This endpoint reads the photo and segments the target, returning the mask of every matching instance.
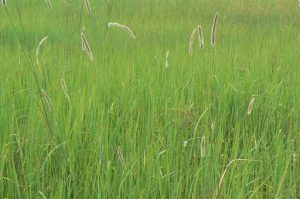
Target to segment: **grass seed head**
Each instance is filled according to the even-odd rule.
[[[211,46],[212,46],[214,47],[216,43],[216,35],[217,23],[219,15],[219,13],[217,12],[214,17],[212,25],[211,34]]]
[[[40,41],[36,50],[36,60],[38,65],[40,65],[38,55],[39,57],[39,51],[41,46],[48,38],[48,36],[45,37]]]
[[[247,115],[250,116],[254,108],[255,101],[255,97],[252,97],[252,98],[249,103],[248,106]]]
[[[193,51],[193,46],[195,38],[195,35],[197,31],[197,27],[195,28],[194,28],[190,36],[189,45],[189,54],[192,55]]]
[[[91,11],[92,12],[89,0],[85,0],[85,6],[87,11],[89,15],[91,15]]]
[[[43,97],[43,98],[46,102],[48,106],[51,111],[53,110],[53,104],[50,98],[47,93],[44,89],[41,89],[41,90]]]
[[[203,30],[201,25],[198,25],[197,28],[198,38],[199,46],[202,50],[203,49],[205,45],[204,41],[204,37]]]
[[[65,95],[65,96],[67,99],[70,104],[70,99],[67,88],[66,84],[64,79],[61,79],[61,86]]]
[[[206,153],[206,149],[205,145],[206,147],[205,142],[205,136],[202,136],[201,141],[201,149],[200,147],[201,151],[200,149],[201,155],[201,157],[204,158]]]
[[[166,68],[170,67],[169,66],[169,60],[168,62],[169,55],[169,51],[167,51],[166,54],[165,67]]]
[[[48,6],[49,9],[52,9],[52,4],[50,0],[46,0],[46,2]]]
[[[114,27],[120,28],[126,31],[130,37],[131,36],[134,40],[136,37],[134,33],[128,26],[120,24],[121,23],[113,22],[108,22],[108,26],[109,28]]]
[[[84,44],[84,49],[85,49],[90,60],[93,61],[93,54],[87,39],[85,34],[82,30],[81,35],[81,39],[83,46]]]

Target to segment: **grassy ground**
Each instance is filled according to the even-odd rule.
[[[83,1],[53,1],[51,10],[45,1],[35,0],[8,1],[0,10],[0,121],[0,198],[9,198],[300,198],[300,115],[300,49],[300,9],[296,0],[237,0],[233,1],[157,0],[100,0],[90,0],[92,14],[88,15]],[[205,37],[205,49],[200,49],[196,40],[192,56],[188,54],[189,38],[194,26],[202,24]],[[94,58],[92,63],[81,47],[80,32],[84,26]],[[215,48],[210,46],[210,31],[213,17],[216,12],[220,14],[217,27],[217,39]],[[128,25],[136,33],[136,39],[130,38],[126,32],[120,29],[107,27],[107,22],[117,22]],[[40,46],[38,66],[35,54],[39,41],[46,36],[49,38]],[[251,114],[247,116],[248,104],[252,98],[256,98]],[[165,68],[166,52],[169,51],[169,67]],[[66,94],[62,85],[62,80],[67,88]]]

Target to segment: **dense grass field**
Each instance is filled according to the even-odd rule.
[[[203,198],[300,198],[300,50],[300,8],[297,0],[236,0],[232,1],[216,0],[211,1],[203,0],[90,0],[90,15],[83,1],[51,1],[52,9],[44,0],[8,0],[0,9],[0,198]],[[192,54],[189,54],[189,42],[191,33],[196,25],[202,25],[205,41],[205,49],[200,49],[196,35]],[[137,38],[132,39],[125,30],[115,27],[108,28],[108,22],[118,22],[131,28]],[[218,11],[216,43],[213,48],[210,43],[213,18]],[[82,31],[93,55],[93,62],[89,59],[87,47],[82,51]]]

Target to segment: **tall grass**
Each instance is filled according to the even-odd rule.
[[[300,13],[296,1],[244,1],[240,0],[227,2],[219,0],[208,2],[180,0],[176,1],[103,1],[89,0],[92,14],[87,13],[84,1],[56,1],[51,10],[46,6],[45,2],[36,0],[11,2],[1,7],[0,36],[0,94],[0,198],[7,198],[300,198],[299,139],[300,121],[299,114],[300,110],[299,31]],[[201,24],[204,33],[210,33],[215,10],[220,13],[217,25],[217,41],[212,49],[207,44],[204,49],[194,46],[191,57],[187,51],[191,32],[196,26],[194,39],[199,39],[201,32],[196,24]],[[137,37],[134,41],[122,30],[108,29],[107,25],[111,20],[130,25]],[[209,41],[209,34],[202,34],[203,41]],[[44,36],[48,35],[47,44],[41,41]],[[38,65],[33,58],[37,53]]]

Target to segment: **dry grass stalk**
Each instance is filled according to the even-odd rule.
[[[84,46],[84,50],[85,49],[90,60],[93,61],[93,54],[89,44],[87,40],[86,36],[84,32],[81,32],[81,40]]]
[[[202,136],[201,141],[201,149],[200,147],[201,151],[200,149],[201,155],[201,157],[204,158],[206,153],[205,137],[206,136]]]
[[[189,54],[191,55],[193,52],[193,46],[195,38],[195,35],[197,31],[197,27],[195,28],[194,28],[190,36],[189,45]]]
[[[43,43],[48,39],[48,36],[45,37],[40,41],[36,50],[36,60],[38,65],[40,65],[38,57],[40,48]]]
[[[120,28],[126,31],[129,35],[130,36],[134,39],[136,38],[135,34],[133,32],[128,26],[120,24],[116,22],[108,22],[108,26],[109,28],[111,27],[115,27]]]
[[[47,6],[48,4],[49,9],[52,9],[52,4],[50,0],[46,0]]]
[[[204,37],[203,30],[201,25],[198,25],[197,28],[198,37],[199,47],[203,49],[205,45],[204,42]]]
[[[66,84],[64,79],[61,79],[61,86],[65,95],[66,99],[67,97],[68,103],[70,103],[70,99],[67,88]]]
[[[41,90],[43,97],[43,98],[47,103],[50,110],[53,110],[53,104],[50,98],[47,93],[44,89],[41,89]]]
[[[217,12],[214,17],[212,25],[211,34],[211,45],[214,47],[216,43],[216,34],[217,24],[219,13]]]
[[[252,97],[252,98],[249,103],[247,113],[248,116],[251,115],[252,112],[254,108],[255,101],[255,97]]]
[[[90,4],[89,0],[85,0],[85,6],[89,15],[91,15],[91,11],[92,13]]]
[[[169,66],[168,57],[169,59],[169,50],[168,52],[167,50],[166,55],[165,67],[168,68]]]

